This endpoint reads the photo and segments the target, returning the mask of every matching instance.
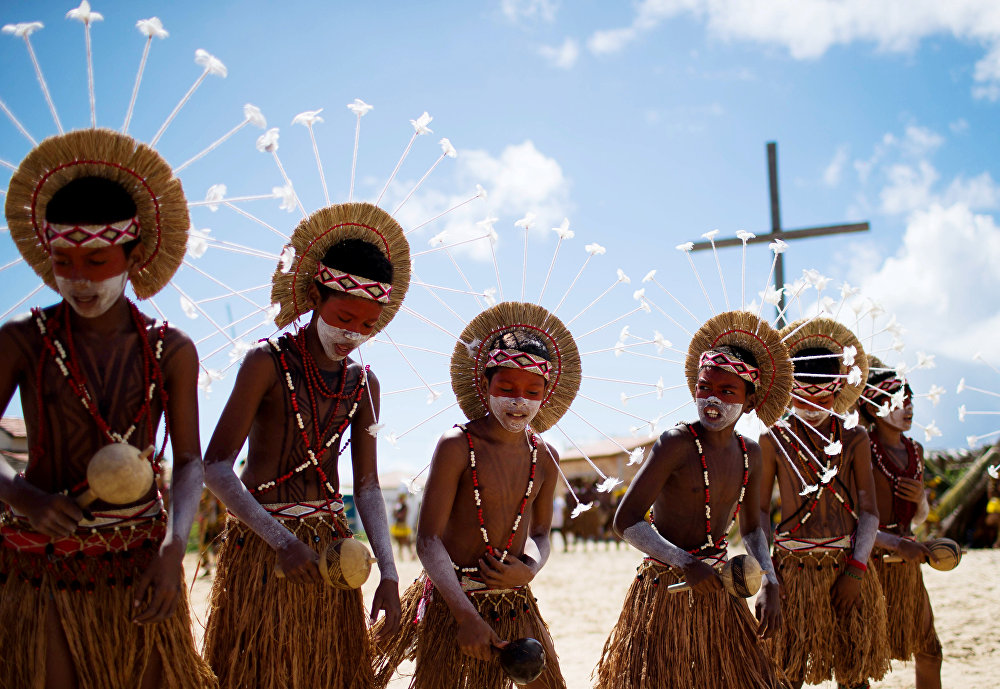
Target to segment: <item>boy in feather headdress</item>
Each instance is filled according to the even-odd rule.
[[[629,543],[646,553],[595,671],[597,688],[671,689],[740,687],[778,689],[781,677],[758,639],[773,634],[780,624],[780,589],[772,566],[758,506],[761,465],[759,446],[733,431],[741,415],[755,409],[762,419],[773,421],[783,408],[791,385],[791,363],[777,333],[752,313],[735,311],[717,315],[697,332],[688,349],[686,372],[700,420],[668,430],[658,439],[618,507],[613,527]],[[727,594],[717,571],[727,560],[727,535],[738,517],[747,551],[758,561],[765,575],[764,589],[757,604],[757,625],[745,601]],[[690,586],[691,594],[672,594],[666,587],[683,579]],[[652,524],[644,518],[652,507]]]
[[[930,511],[923,485],[923,446],[904,435],[911,428],[913,419],[912,392],[908,383],[890,369],[885,369],[877,359],[872,358],[868,384],[858,404],[858,410],[868,426],[880,522],[875,559],[886,602],[889,639],[892,659],[915,660],[916,689],[939,689],[941,685],[942,648],[934,627],[934,615],[923,580],[920,565],[930,556],[927,547],[914,539],[911,525],[922,523]],[[903,558],[904,562],[882,562],[884,552],[892,552]],[[890,408],[898,395],[902,402],[894,409]]]
[[[380,651],[377,686],[384,687],[402,660],[415,658],[416,670],[411,685],[415,689],[499,689],[513,686],[497,661],[497,651],[520,636],[537,639],[545,649],[546,668],[528,687],[551,689],[565,688],[552,642],[528,586],[549,557],[549,534],[555,485],[558,479],[556,452],[535,434],[554,425],[572,403],[580,384],[580,361],[574,341],[559,319],[535,304],[504,302],[484,311],[465,328],[451,358],[452,385],[469,422],[443,434],[435,451],[424,492],[417,533],[417,551],[425,571],[403,595],[404,630]]]
[[[152,149],[114,131],[92,128],[46,139],[24,159],[12,178],[6,201],[6,217],[23,259],[63,298],[59,303],[6,323],[0,330],[0,406],[5,407],[19,389],[30,445],[28,469],[20,476],[0,457],[0,499],[4,504],[0,534],[0,645],[6,656],[0,667],[0,686],[129,689],[136,687],[212,687],[216,680],[194,649],[181,564],[203,481],[197,409],[198,360],[194,345],[184,333],[144,314],[123,293],[130,282],[138,298],[150,298],[167,284],[184,257],[189,223],[184,195],[168,164]],[[100,450],[136,456],[155,441],[161,417],[164,421],[163,446],[148,458],[157,472],[169,437],[173,462],[169,512],[153,482],[124,505],[98,499],[85,509],[90,459]]]
[[[378,562],[381,579],[372,603],[371,621],[382,609],[389,632],[399,624],[398,585],[386,512],[377,476],[375,427],[379,411],[379,384],[373,373],[349,357],[353,350],[387,325],[401,305],[409,282],[409,248],[400,226],[384,211],[368,203],[344,203],[324,208],[301,222],[291,237],[296,256],[287,272],[280,266],[274,275],[272,301],[282,306],[275,323],[282,329],[304,314],[311,314],[309,325],[264,342],[248,353],[206,453],[206,482],[231,512],[218,562],[203,650],[224,687],[330,687],[362,689],[372,686],[372,657],[361,592],[324,584],[327,547],[340,539],[352,537],[344,512],[337,464],[349,429],[355,501]],[[249,435],[249,451],[242,475],[235,475],[233,465]],[[276,578],[276,564],[286,579]]]
[[[760,488],[762,509],[767,509],[776,477],[781,498],[781,519],[775,534],[774,561],[785,591],[783,625],[771,643],[773,655],[795,687],[833,679],[848,687],[866,687],[868,679],[881,679],[889,669],[885,605],[877,574],[866,570],[879,525],[867,433],[857,426],[856,417],[842,418],[861,394],[868,368],[867,359],[855,335],[833,319],[819,317],[790,324],[781,331],[796,370],[790,418],[777,423],[761,442],[764,469]]]

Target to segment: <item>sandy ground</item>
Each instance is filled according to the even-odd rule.
[[[602,546],[566,553],[557,548],[532,586],[543,615],[550,626],[569,689],[585,689],[590,686],[590,674],[596,663],[608,633],[617,619],[623,599],[640,558],[638,552],[625,545],[607,550]],[[937,630],[944,647],[943,686],[964,689],[994,689],[1000,686],[1000,550],[968,552],[959,567],[951,572],[939,572],[925,566],[924,574],[935,613]],[[897,689],[914,686],[913,663],[894,662],[891,674],[873,686]],[[210,579],[198,577],[191,599],[196,631],[200,637],[205,616]],[[407,560],[398,563],[403,588],[419,574],[419,563]],[[406,689],[408,680],[398,677],[390,684],[390,689]],[[367,602],[376,583],[374,575],[364,588]],[[193,575],[195,560],[189,555],[187,571]],[[833,682],[822,685],[823,689],[834,689]]]

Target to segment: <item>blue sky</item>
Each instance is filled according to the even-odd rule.
[[[632,277],[632,285],[618,285],[579,321],[584,332],[635,308],[631,293],[648,270],[708,316],[685,259],[672,247],[718,227],[722,234],[769,229],[765,141],[778,141],[783,221],[786,228],[863,220],[872,222],[870,234],[795,243],[785,258],[789,283],[807,267],[862,288],[904,324],[910,363],[919,351],[935,354],[937,367],[912,374],[916,388],[938,384],[949,390],[937,408],[920,399],[917,421],[935,421],[944,433],[931,447],[964,447],[966,436],[1000,428],[984,415],[959,423],[956,408],[995,409],[989,397],[954,390],[960,377],[1000,391],[1000,376],[971,358],[979,350],[996,366],[998,262],[997,101],[1000,91],[1000,15],[989,2],[796,2],[664,0],[629,3],[505,0],[483,3],[98,2],[104,21],[93,25],[98,122],[120,128],[144,41],[135,20],[158,15],[171,36],[154,41],[130,132],[147,141],[199,73],[193,51],[202,47],[226,63],[228,77],[209,76],[160,141],[160,151],[176,166],[241,121],[243,103],[254,103],[281,133],[279,154],[307,211],[323,205],[307,132],[290,120],[301,111],[325,108],[316,130],[333,201],[346,200],[355,118],[344,106],[359,97],[376,107],[362,121],[357,196],[375,198],[413,133],[408,121],[429,110],[434,133],[418,139],[385,199],[399,201],[441,153],[436,140],[445,135],[460,150],[458,159],[443,161],[399,215],[407,228],[474,194],[477,182],[491,194],[412,234],[414,252],[441,230],[453,237],[476,235],[475,221],[493,215],[506,296],[519,292],[522,234],[512,223],[533,211],[528,283],[538,291],[557,239],[549,229],[568,217],[577,236],[563,245],[551,283],[568,286],[592,242],[603,245],[564,307],[574,314],[614,282],[617,267]],[[82,26],[63,17],[70,4],[11,1],[0,12],[2,23],[42,21],[46,26],[31,37],[65,126],[89,125]],[[269,156],[253,149],[260,130],[248,127],[180,175],[190,200],[202,199],[210,184],[225,183],[231,196],[267,193],[283,182]],[[56,132],[20,38],[0,36],[1,98],[36,138]],[[215,237],[278,254],[282,240],[229,209],[194,208],[193,225]],[[584,373],[669,386],[682,382],[678,365],[628,355],[598,359]],[[381,451],[384,467],[408,470],[422,466],[438,433],[461,417],[454,408]],[[237,289],[266,283],[275,263],[211,249],[194,263]],[[584,351],[614,346],[622,323],[643,336],[658,329],[681,349],[687,339],[655,313],[635,315],[588,337]],[[386,399],[385,427],[401,432],[450,403],[445,386],[443,398],[424,408],[423,392]],[[390,347],[373,343],[367,356],[388,390],[420,385]],[[443,334],[404,314],[388,330],[395,339],[451,351]],[[633,420],[581,399],[579,412],[611,436],[628,435]],[[683,390],[629,402],[626,410],[648,420],[684,402]],[[299,219],[269,199],[240,206],[287,234]],[[202,401],[203,436],[207,439],[236,372],[233,367]],[[211,334],[203,316],[189,321],[180,310],[177,293],[168,289],[156,300],[173,322],[199,336]],[[38,283],[24,265],[3,273],[3,303],[11,306]],[[0,121],[0,158],[16,165],[31,147],[6,119]],[[494,270],[483,241],[455,254],[482,285]],[[408,304],[455,332],[461,323],[416,287]],[[424,281],[460,287],[458,277],[437,255],[416,263]],[[428,383],[446,380],[445,358],[412,355]],[[749,254],[750,284],[760,290],[771,259],[760,246]],[[185,267],[176,282],[197,297],[219,290]],[[625,386],[588,381],[584,392],[615,406]],[[565,427],[578,442],[600,439],[595,430],[573,416]],[[477,312],[470,296],[448,300],[465,319]],[[695,257],[707,281],[719,288],[710,255]],[[740,254],[723,253],[723,265],[738,285]],[[17,258],[9,238],[0,243],[0,266]],[[220,370],[229,364],[225,351],[205,366]],[[204,308],[224,323],[222,303]],[[690,407],[661,421],[666,424],[691,415]],[[250,305],[229,299],[236,318]],[[43,290],[32,303],[50,302],[55,295]],[[230,349],[220,337],[202,347]],[[266,289],[251,296],[266,307]]]

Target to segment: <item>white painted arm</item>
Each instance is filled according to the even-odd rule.
[[[291,543],[298,540],[295,535],[264,509],[251,494],[227,462],[214,462],[207,465],[204,476],[205,483],[230,511],[275,550],[279,550]]]
[[[399,577],[395,566],[386,510],[381,490],[377,485],[365,485],[357,489],[354,496],[356,506],[363,523],[364,529],[378,563],[381,579],[399,582]]]
[[[878,516],[869,512],[862,512],[859,516],[854,539],[854,547],[853,558],[862,563],[867,563],[876,540],[879,522]]]
[[[745,536],[744,541],[747,551],[759,564],[768,582],[772,584],[777,584],[778,582],[770,555],[766,536],[762,528],[758,528]]]
[[[641,520],[623,530],[622,535],[627,542],[648,555],[664,563],[683,568],[692,563],[695,559],[690,553],[664,539],[653,527],[650,523],[645,520]]]

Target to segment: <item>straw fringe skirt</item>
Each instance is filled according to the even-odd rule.
[[[0,647],[5,655],[0,665],[0,687],[43,689],[46,681],[46,620],[53,607],[66,637],[79,689],[134,689],[139,685],[152,656],[158,653],[161,663],[160,686],[169,689],[203,689],[217,686],[214,675],[198,654],[193,641],[186,589],[182,586],[174,615],[162,622],[141,626],[132,623],[134,586],[156,553],[156,542],[149,547],[119,553],[67,558],[54,567],[46,556],[23,553],[0,546]]]
[[[608,638],[595,672],[596,686],[601,689],[689,689],[694,686],[709,689],[776,689],[781,686],[780,673],[761,646],[756,633],[757,624],[745,601],[721,592],[709,596],[687,593],[669,593],[665,587],[682,580],[672,569],[660,563],[644,561],[626,596],[619,619]]]
[[[888,634],[892,660],[910,660],[912,656],[920,654],[940,658],[942,654],[941,644],[935,631],[933,613],[922,576],[921,565],[917,563],[885,563],[879,560],[877,564],[879,577],[886,600]]]
[[[447,605],[428,583],[427,574],[422,574],[402,595],[402,624],[399,634],[378,648],[375,666],[377,687],[384,689],[403,660],[416,660],[416,668],[410,684],[411,689],[510,689],[513,685],[496,660],[482,661],[463,654],[457,644],[457,624]],[[544,646],[546,655],[546,667],[542,674],[531,686],[549,689],[565,689],[565,684],[547,626],[542,619],[529,587],[514,590],[483,590],[470,593],[469,598],[480,614],[501,639],[509,641],[524,637],[535,638]],[[382,625],[381,619],[373,631],[376,637]]]
[[[204,642],[204,656],[219,677],[220,688],[229,689],[285,689],[289,687],[343,689],[369,689],[372,685],[372,652],[361,591],[336,589],[324,584],[308,585],[293,584],[274,576],[275,556],[273,549],[237,519],[230,517],[227,523],[224,541],[220,548]],[[346,524],[326,516],[282,522],[301,540],[318,552],[325,554],[328,544],[346,532]]]
[[[790,681],[804,680],[806,684],[819,684],[830,679],[849,686],[860,684],[870,679],[880,681],[890,669],[885,602],[878,576],[872,570],[863,577],[859,605],[844,618],[836,613],[832,603],[831,591],[844,566],[846,555],[844,549],[795,553],[777,547],[773,558],[786,595],[782,602],[783,620],[778,633],[768,642],[774,659],[784,670]]]

